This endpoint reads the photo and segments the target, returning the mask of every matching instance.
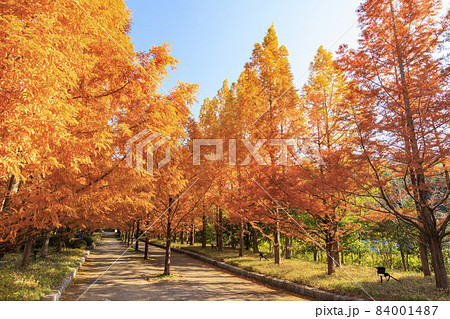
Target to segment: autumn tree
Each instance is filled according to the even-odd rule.
[[[209,141],[219,143],[222,150],[222,157],[212,161],[205,160],[201,154],[214,154],[218,151],[214,145],[208,145],[200,146],[199,150],[200,162],[204,174],[215,177],[214,182],[210,189],[208,196],[209,210],[215,212],[214,214],[216,233],[216,242],[218,251],[222,251],[224,246],[223,238],[224,230],[224,185],[226,181],[227,164],[226,160],[228,153],[228,141],[225,130],[226,126],[223,125],[221,117],[223,116],[225,106],[230,93],[230,88],[226,79],[217,94],[212,100],[208,99],[205,100],[200,111],[199,126],[201,133],[199,137],[207,142]]]
[[[193,141],[198,134],[197,123],[192,119],[186,118],[181,135],[176,138],[172,138],[173,142],[170,162],[163,167],[154,172],[155,184],[155,193],[153,201],[155,208],[154,212],[150,219],[152,224],[158,221],[166,243],[164,275],[170,275],[171,257],[171,248],[173,237],[185,223],[192,225],[193,221],[201,215],[205,195],[209,192],[211,185],[214,180],[214,176],[208,177],[203,171],[203,167],[198,165],[193,165]],[[164,150],[160,150],[159,153],[164,153]],[[201,176],[204,180],[199,180]]]
[[[301,154],[312,159],[298,158],[299,165],[291,167],[297,171],[297,184],[289,184],[297,194],[292,196],[297,199],[296,205],[311,217],[312,222],[304,227],[321,242],[325,243],[328,265],[328,274],[330,275],[335,272],[335,266],[340,264],[340,241],[347,233],[358,230],[357,224],[350,222],[352,207],[349,203],[352,199],[350,194],[354,185],[351,178],[350,154],[352,153],[351,126],[348,116],[348,110],[349,104],[347,98],[348,86],[341,71],[337,68],[332,58],[332,54],[321,46],[318,51],[310,67],[310,78],[304,87],[301,99],[308,125],[308,131],[307,138],[302,138],[306,154]],[[340,191],[341,187],[345,187],[345,192]]]
[[[97,27],[92,30],[92,20],[74,3],[67,5],[52,1],[39,1],[31,3],[18,1],[1,3],[2,18],[1,49],[6,62],[2,68],[1,103],[3,107],[0,128],[2,141],[0,167],[1,177],[6,186],[2,209],[2,243],[14,244],[16,238],[23,242],[24,236],[32,240],[33,232],[43,225],[57,226],[56,211],[62,207],[61,192],[66,199],[67,192],[56,185],[47,188],[46,181],[55,181],[58,174],[62,173],[64,177],[59,182],[72,173],[80,173],[80,166],[92,164],[92,156],[111,144],[110,138],[105,130],[95,131],[103,119],[103,128],[108,126],[106,115],[109,96],[127,83],[126,78],[118,76],[112,65],[122,68],[126,59]],[[114,26],[112,33],[125,50],[133,50],[127,34],[129,28],[129,12],[121,1],[109,1],[108,9],[116,19],[110,19],[102,11],[103,2],[95,1],[85,8],[91,12],[98,11],[97,20],[106,27]],[[91,103],[102,96],[106,97],[93,109]],[[48,202],[61,206],[49,213]],[[20,197],[19,206],[13,204],[12,197]],[[123,76],[132,71],[128,60],[128,70],[124,69]],[[24,192],[19,196],[15,196],[17,192]],[[67,17],[77,22],[73,24]],[[41,215],[45,221],[39,221]]]
[[[1,3],[2,17],[1,50],[7,62],[0,70],[2,79],[1,92],[2,106],[0,130],[2,141],[0,148],[0,174],[5,186],[0,217],[0,252],[26,241],[33,245],[34,236],[45,230],[69,229],[90,230],[112,224],[113,215],[117,224],[130,224],[151,208],[146,202],[152,195],[152,180],[126,166],[126,143],[128,139],[145,129],[170,136],[178,136],[187,118],[197,87],[187,83],[180,83],[166,94],[158,92],[170,69],[175,67],[176,61],[171,55],[168,43],[144,52],[135,52],[129,36],[130,13],[122,1],[110,0],[63,4],[56,1],[40,1],[29,3],[21,1]]]
[[[430,249],[437,288],[449,288],[442,251],[442,241],[449,234],[448,227],[450,216],[447,209],[450,192],[448,173],[449,138],[448,61],[440,49],[444,47],[448,30],[449,14],[441,17],[442,1],[366,0],[358,10],[360,24],[362,31],[358,48],[354,50],[342,50],[340,64],[352,82],[354,93],[352,116],[356,126],[358,151],[354,169],[360,173],[360,186],[376,203],[372,209],[391,214],[414,227],[420,232],[423,241]],[[408,196],[413,204],[410,208],[401,206],[398,198]],[[393,183],[393,179],[400,179],[402,183]]]
[[[239,109],[243,110],[242,114],[248,116],[247,133],[252,135],[248,142],[260,146],[268,142],[259,152],[261,157],[259,161],[252,161],[245,163],[253,179],[258,179],[269,193],[274,196],[280,192],[277,186],[286,176],[286,172],[283,161],[283,148],[288,146],[282,142],[291,138],[295,127],[300,126],[298,121],[293,120],[299,112],[299,100],[296,90],[293,85],[293,79],[288,58],[288,51],[283,45],[279,45],[277,36],[273,25],[269,28],[262,44],[256,43],[250,60],[246,65],[237,83]],[[275,251],[275,262],[279,265],[281,253],[279,238],[280,234],[280,211],[276,203],[266,205],[268,222],[273,225],[273,236]],[[247,191],[248,193],[259,194],[258,185],[253,183]],[[254,202],[261,202],[257,198]]]

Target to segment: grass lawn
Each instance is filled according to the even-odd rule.
[[[58,254],[55,247],[49,247],[49,253],[47,258],[43,258],[37,257],[37,260],[31,259],[30,263],[24,270],[18,267],[23,254],[15,253],[6,254],[0,262],[0,300],[6,301],[21,300],[39,300],[57,287],[67,273],[79,260],[86,250],[82,249],[66,249],[61,253]],[[94,234],[93,237],[96,241],[100,236],[100,234]]]
[[[238,257],[238,251],[225,247],[223,253],[209,247],[202,249],[199,244],[192,246],[175,243],[173,247],[182,248],[249,270],[313,287],[340,294],[359,297],[370,300],[364,292],[344,271],[345,271],[353,278],[376,300],[450,300],[450,292],[440,291],[435,288],[434,277],[425,278],[422,274],[413,272],[404,272],[393,270],[386,270],[401,282],[397,282],[392,279],[388,282],[381,284],[375,268],[355,265],[343,265],[343,270],[338,267],[335,274],[328,276],[326,263],[307,261],[298,259],[282,260],[281,265],[275,265],[271,254],[267,254],[269,261],[259,260],[259,256],[249,251],[245,251],[244,257]]]

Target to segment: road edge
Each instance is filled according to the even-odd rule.
[[[40,301],[59,301],[62,295],[67,288],[75,277],[78,271],[82,266],[86,259],[95,248],[102,238],[101,236],[96,242],[92,244],[89,248],[82,256],[76,264],[64,277],[58,286],[49,294],[42,297]]]

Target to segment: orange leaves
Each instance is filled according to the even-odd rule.
[[[135,52],[129,36],[130,14],[122,0],[65,2],[40,0],[32,2],[0,2],[2,12],[0,38],[0,56],[5,57],[5,63],[0,69],[1,86],[0,91],[0,173],[4,182],[13,174],[21,181],[20,191],[14,196],[12,215],[1,227],[15,224],[10,233],[30,232],[59,227],[99,227],[128,220],[128,212],[148,212],[154,207],[152,200],[155,179],[136,173],[124,166],[124,143],[129,137],[145,127],[154,132],[160,132],[176,139],[184,136],[183,126],[187,121],[190,104],[194,102],[197,86],[182,82],[166,95],[159,92],[169,68],[173,69],[178,61],[171,56],[168,43],[145,52]]]

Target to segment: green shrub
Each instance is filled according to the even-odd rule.
[[[84,235],[83,235],[82,239],[85,241],[88,247],[92,246],[94,242],[94,240],[91,235],[86,235],[88,234]]]
[[[53,246],[56,247],[59,241],[59,235],[53,234],[55,235],[51,235],[49,242],[49,246]]]
[[[72,238],[70,241],[70,248],[81,249],[82,249],[86,248],[87,244],[85,240],[76,238]]]

